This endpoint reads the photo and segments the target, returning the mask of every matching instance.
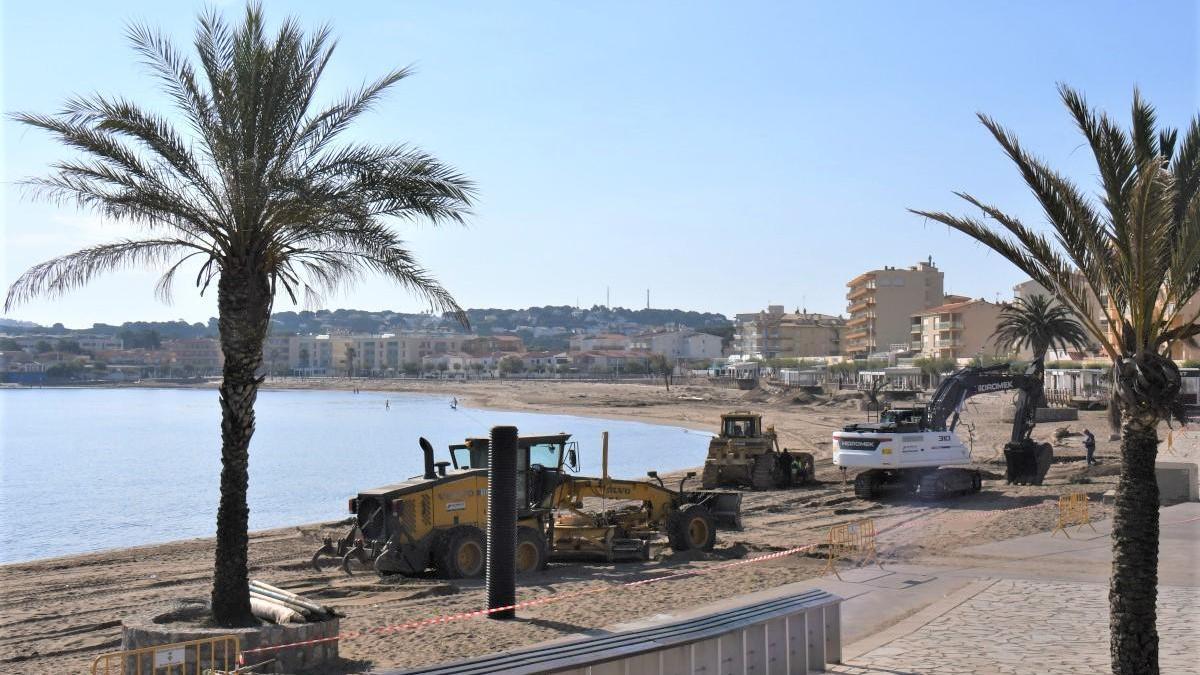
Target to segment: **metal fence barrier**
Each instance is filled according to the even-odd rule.
[[[1059,517],[1055,528],[1052,532],[1052,537],[1059,531],[1063,532],[1065,536],[1070,537],[1067,527],[1077,525],[1080,531],[1084,525],[1089,526],[1093,532],[1098,532],[1091,522],[1089,510],[1089,500],[1086,493],[1071,493],[1060,497],[1058,502],[1059,508]]]
[[[229,671],[236,669],[240,646],[239,638],[233,634],[184,642],[144,647],[100,655],[92,662],[91,675],[203,675],[206,671],[219,670]]]
[[[832,572],[841,580],[836,564],[838,560],[850,560],[859,559],[859,564],[864,565],[874,562],[878,565],[876,543],[876,529],[873,519],[866,518],[856,521],[837,525],[830,528],[827,539],[827,562],[824,573]]]

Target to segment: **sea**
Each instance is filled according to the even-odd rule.
[[[214,534],[220,470],[220,412],[217,391],[206,389],[84,388],[0,389],[0,564],[207,536]],[[668,471],[702,465],[710,435],[677,427],[571,416],[453,407],[451,397],[389,392],[307,391],[260,391],[256,404],[257,425],[250,452],[250,529],[257,530],[345,518],[348,499],[359,491],[420,475],[424,467],[418,437],[430,439],[440,460],[449,460],[447,447],[468,437],[486,436],[493,425],[515,425],[521,434],[569,433],[579,445],[582,475],[600,475],[602,431],[610,432],[609,468],[613,477],[640,478],[649,470]]]

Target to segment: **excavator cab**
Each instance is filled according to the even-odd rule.
[[[893,408],[886,410],[881,413],[879,424],[880,428],[888,428],[900,433],[915,433],[923,430],[922,424],[925,412],[924,407],[913,407],[911,408]]]

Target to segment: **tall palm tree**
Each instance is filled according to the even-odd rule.
[[[1044,360],[1051,347],[1084,349],[1089,344],[1087,332],[1066,307],[1053,301],[1047,295],[1035,294],[1027,298],[1017,298],[1013,304],[1002,307],[996,330],[992,335],[998,349],[1011,351],[1029,348],[1033,354],[1037,378],[1042,381],[1044,375]],[[1046,407],[1044,390],[1039,392],[1038,399],[1035,403],[1038,407]]]
[[[1113,423],[1122,425],[1121,472],[1117,488],[1112,532],[1113,564],[1110,585],[1110,653],[1113,672],[1120,675],[1151,675],[1159,672],[1155,605],[1159,532],[1158,490],[1154,470],[1159,421],[1182,417],[1179,370],[1168,356],[1172,344],[1200,335],[1197,315],[1184,307],[1200,287],[1200,116],[1193,117],[1182,138],[1175,129],[1158,128],[1155,110],[1134,91],[1131,126],[1127,131],[1103,113],[1092,109],[1081,94],[1063,85],[1059,93],[1096,159],[1102,191],[1097,201],[1021,147],[1017,137],[986,115],[978,116],[1013,161],[1043,209],[1053,233],[1052,239],[998,208],[964,193],[957,193],[989,219],[928,211],[913,212],[952,227],[996,251],[1054,294],[1057,300],[1073,311],[1113,363]],[[1114,330],[1110,333],[1090,310],[1088,297],[1100,298],[1102,313]]]
[[[277,293],[315,298],[369,272],[383,274],[466,324],[465,315],[451,295],[423,269],[384,219],[391,218],[462,222],[473,195],[473,185],[456,171],[420,150],[406,146],[337,142],[340,133],[410,71],[397,69],[319,110],[313,96],[335,46],[327,26],[306,35],[294,19],[285,20],[270,37],[259,4],[248,4],[241,25],[228,25],[213,9],[199,16],[195,39],[199,70],[160,33],[144,26],[132,26],[127,37],[174,104],[175,117],[152,112],[127,99],[97,95],[72,98],[57,115],[15,114],[13,119],[50,133],[83,157],[56,163],[50,176],[28,180],[35,194],[53,201],[68,202],[141,227],[145,235],[87,248],[31,267],[10,286],[5,303],[6,310],[38,296],[54,296],[85,284],[101,273],[132,266],[156,266],[164,270],[155,292],[168,299],[173,279],[188,260],[196,264],[200,292],[216,284],[221,345],[225,358],[220,391],[222,455],[212,606],[215,621],[227,626],[252,624],[247,586],[248,448],[255,426],[254,406],[271,308]]]

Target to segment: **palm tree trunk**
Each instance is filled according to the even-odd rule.
[[[1117,487],[1112,529],[1113,559],[1109,593],[1112,671],[1114,675],[1158,675],[1158,636],[1156,626],[1156,603],[1159,532],[1159,494],[1154,467],[1158,441],[1156,429],[1158,419],[1152,415],[1128,417],[1122,431],[1122,469]]]
[[[1034,403],[1035,410],[1039,408],[1047,408],[1049,405],[1045,393],[1045,359],[1048,349],[1043,349],[1034,354],[1035,360],[1035,375],[1039,381],[1039,385],[1037,393],[1037,399]]]
[[[256,624],[250,609],[248,582],[248,450],[255,426],[254,404],[260,382],[257,373],[263,362],[262,350],[268,326],[271,300],[270,285],[265,274],[251,271],[247,263],[243,268],[223,269],[218,285],[219,330],[224,359],[223,378],[220,388],[220,402],[222,413],[222,462],[212,597],[213,618],[220,625],[230,627]]]

